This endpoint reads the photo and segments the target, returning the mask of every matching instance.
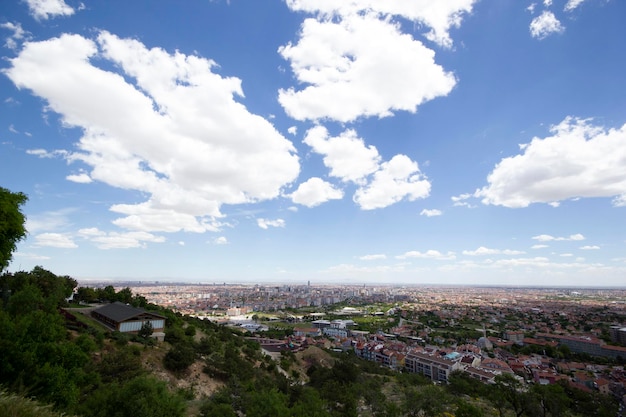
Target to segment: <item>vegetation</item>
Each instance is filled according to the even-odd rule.
[[[26,236],[25,217],[21,211],[21,207],[27,200],[27,196],[22,193],[14,193],[4,188],[0,187],[0,273],[9,265],[12,258],[12,254],[15,250],[17,243]]]

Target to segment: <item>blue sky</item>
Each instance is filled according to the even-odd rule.
[[[20,244],[9,270],[28,270],[37,265],[79,279],[175,280],[193,282],[250,282],[511,285],[624,286],[626,278],[626,3],[616,0],[503,1],[499,0],[405,0],[131,1],[22,0],[1,2],[2,59],[0,63],[0,186],[29,195],[25,208],[29,236]]]

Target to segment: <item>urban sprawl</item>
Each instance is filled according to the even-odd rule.
[[[250,337],[254,337],[268,353],[301,349],[312,345],[343,352],[350,351],[362,358],[399,371],[420,373],[439,383],[446,382],[453,371],[461,371],[487,383],[494,382],[496,375],[508,373],[523,381],[546,384],[564,381],[586,391],[594,390],[623,399],[626,392],[626,289],[454,287],[435,286],[301,285],[275,285],[147,283],[115,283],[116,289],[127,288],[151,302],[181,313],[238,327]],[[276,329],[282,330],[282,337],[276,337]]]

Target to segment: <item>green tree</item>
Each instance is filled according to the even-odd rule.
[[[88,303],[96,302],[97,298],[96,292],[93,288],[89,287],[79,287],[78,289],[77,287],[75,299],[78,301]]]
[[[169,370],[175,372],[180,372],[184,371],[192,364],[193,364],[196,358],[196,353],[192,346],[184,343],[180,343],[171,348],[165,356],[163,362],[165,367]]]
[[[505,373],[495,377],[495,388],[491,392],[492,394],[491,399],[501,415],[503,415],[503,406],[507,403],[514,412],[516,417],[519,417],[523,415],[531,404],[528,397],[522,388],[522,383],[516,379],[513,375]]]
[[[141,328],[138,333],[138,336],[144,339],[148,339],[153,333],[153,328],[150,321],[147,321],[143,323]]]
[[[0,272],[7,268],[12,259],[12,255],[16,248],[17,243],[25,237],[27,233],[25,226],[25,215],[21,212],[21,207],[28,199],[26,195],[22,193],[14,193],[4,188],[0,187]]]
[[[182,417],[186,408],[181,397],[168,391],[166,383],[151,377],[140,376],[124,383],[114,383],[99,387],[78,409],[82,415],[97,417]]]

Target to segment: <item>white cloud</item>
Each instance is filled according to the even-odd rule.
[[[384,254],[369,254],[371,255],[366,255],[359,257],[360,260],[369,261],[379,260],[383,260],[387,259],[387,256]]]
[[[580,6],[585,0],[568,0],[565,6],[564,5],[564,9],[566,12],[570,12],[574,10]]]
[[[95,228],[85,228],[78,231],[78,235],[87,240],[95,243],[98,248],[103,249],[117,249],[140,248],[145,248],[147,242],[156,243],[161,243],[165,241],[164,237],[141,231],[118,233],[120,232],[105,232]]]
[[[375,173],[372,181],[367,185],[357,190],[353,198],[354,202],[358,204],[361,209],[368,210],[386,207],[390,205],[405,199],[413,201],[419,198],[424,198],[429,195],[431,185],[429,181],[422,175],[416,162],[412,161],[406,156],[401,154],[395,156],[388,162],[381,164],[380,170]]]
[[[440,216],[444,213],[440,210],[436,209],[423,209],[420,213],[420,215],[424,215],[428,217],[439,216]]]
[[[270,227],[281,227],[281,228],[285,227],[285,221],[282,219],[278,219],[272,220],[268,219],[258,218],[257,221],[258,226],[263,229],[267,229]]]
[[[506,250],[494,249],[487,248],[482,246],[473,251],[467,250],[462,251],[463,255],[474,256],[500,255],[518,255],[523,254],[526,252],[516,250],[504,249]]]
[[[66,176],[66,179],[73,182],[87,184],[87,183],[91,183],[92,181],[91,177],[87,174],[85,173],[82,173],[78,174],[74,174]]]
[[[40,158],[46,158],[48,159],[60,157],[67,157],[68,153],[67,151],[61,150],[48,151],[44,149],[29,149],[25,151],[27,154],[36,156]]]
[[[455,206],[472,208],[475,207],[465,200],[472,198],[472,194],[466,193],[465,193],[458,196],[452,196],[451,199],[453,202],[453,206]]]
[[[159,48],[148,49],[139,41],[120,38],[102,31],[95,41],[76,35],[66,35],[44,41],[27,43],[5,72],[17,87],[29,89],[47,101],[48,108],[60,114],[65,127],[79,127],[84,132],[76,151],[67,157],[69,161],[79,161],[90,166],[90,179],[120,188],[139,191],[148,197],[136,205],[116,204],[110,210],[127,215],[114,223],[120,226],[143,232],[184,230],[198,232],[215,229],[215,218],[222,217],[220,206],[257,202],[278,197],[284,188],[297,178],[300,168],[295,148],[265,119],[248,111],[234,96],[243,97],[240,80],[213,73],[214,61],[176,52],[172,55]],[[107,70],[97,67],[96,62],[107,66]],[[116,68],[120,73],[115,73],[109,68]]]
[[[434,98],[447,95],[456,83],[455,77],[435,63],[434,52],[407,34],[402,34],[397,25],[388,20],[382,20],[372,13],[346,15],[340,20],[318,20],[310,18],[303,21],[298,44],[288,44],[279,48],[279,52],[290,64],[298,82],[308,85],[299,91],[293,88],[279,90],[279,101],[289,116],[298,120],[331,119],[347,123],[363,116],[387,117],[400,110],[415,112],[418,106]]]
[[[31,15],[37,20],[46,20],[49,18],[60,16],[69,16],[74,14],[75,12],[73,8],[66,4],[64,0],[25,0],[29,8]]]
[[[288,133],[292,135],[296,135],[297,133],[297,128],[296,126],[292,126],[287,129]]]
[[[550,245],[540,244],[536,244],[531,246],[531,249],[539,249],[548,248],[549,246]]]
[[[225,245],[229,243],[226,237],[222,236],[219,236],[221,237],[218,237],[213,240],[213,244],[218,245]]]
[[[552,0],[544,0],[544,6],[549,7],[552,5]]]
[[[454,252],[441,253],[440,251],[434,250],[427,250],[426,252],[412,251],[407,252],[401,255],[396,256],[397,259],[408,259],[413,258],[426,259],[451,260],[456,259]]]
[[[319,13],[328,17],[334,15],[345,16],[365,12],[376,13],[382,16],[395,16],[407,19],[430,29],[425,35],[427,39],[447,48],[452,46],[452,40],[449,34],[450,28],[459,27],[464,15],[471,13],[472,7],[476,0],[460,0],[438,1],[434,2],[430,0],[388,0],[384,1],[372,0],[346,0],[342,1],[328,0],[287,0],[288,7],[293,10],[314,13]]]
[[[548,11],[544,11],[543,13],[535,18],[531,21],[529,29],[532,37],[539,39],[543,39],[552,34],[561,33],[565,30],[561,23],[552,12]]]
[[[34,245],[38,247],[45,247],[68,248],[77,248],[78,246],[74,242],[71,237],[66,234],[58,233],[43,233],[35,236],[34,235],[35,241]]]
[[[0,28],[6,29],[12,31],[12,35],[7,38],[5,42],[5,46],[13,50],[17,49],[19,43],[28,37],[28,33],[22,27],[20,23],[5,22],[5,23],[0,24]]]
[[[599,246],[595,245],[586,245],[581,247],[578,249],[585,250],[599,250],[600,248]]]
[[[543,139],[535,137],[531,142],[522,147],[522,154],[502,159],[488,176],[487,180],[489,185],[477,190],[474,196],[481,197],[484,204],[502,205],[508,207],[526,207],[533,203],[550,203],[580,197],[617,197],[612,203],[617,206],[623,201],[626,194],[626,124],[618,129],[607,129],[591,125],[589,121],[568,117],[563,122],[551,128],[552,136]]]
[[[585,239],[585,237],[581,234],[573,234],[568,237],[555,237],[550,235],[544,234],[543,234],[532,237],[533,240],[537,240],[542,242],[551,241],[581,241]]]
[[[343,198],[343,191],[335,188],[333,185],[317,177],[314,177],[299,185],[298,189],[290,195],[293,202],[299,204],[309,207],[314,207],[330,200]]]
[[[336,137],[330,137],[326,128],[321,126],[317,126],[308,130],[304,139],[304,143],[310,146],[314,152],[323,155],[324,165],[330,169],[329,175],[339,178],[345,182],[350,181],[361,184],[366,176],[378,170],[381,158],[377,150],[374,146],[367,146],[362,139],[358,137],[355,131],[351,129],[346,130]]]
[[[563,253],[558,256],[565,257],[573,257],[574,255],[570,253]]]

